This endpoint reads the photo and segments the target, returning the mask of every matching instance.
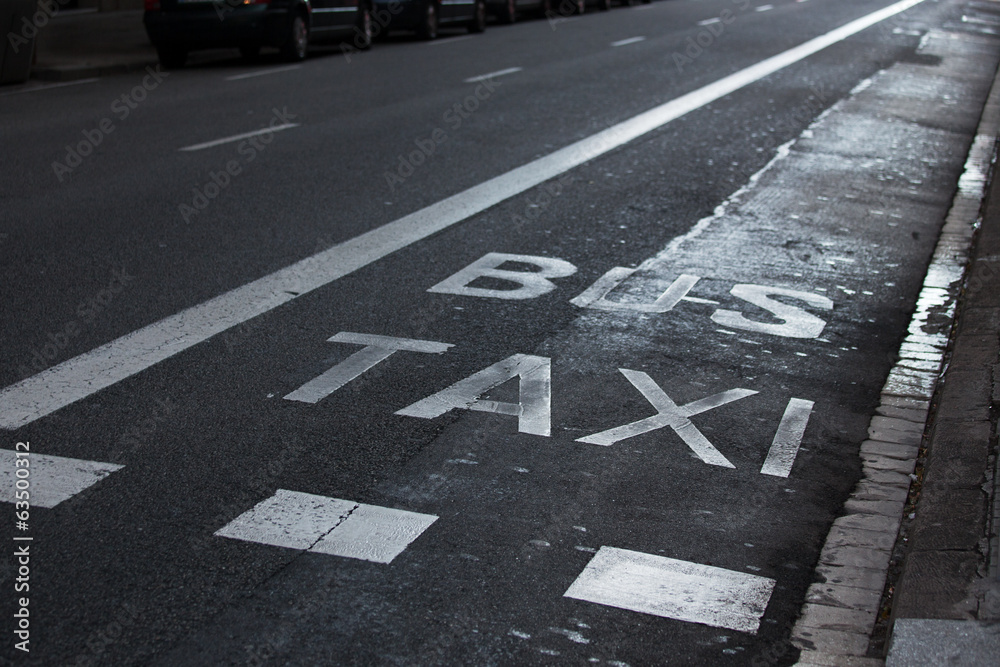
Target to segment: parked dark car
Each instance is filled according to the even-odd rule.
[[[514,23],[518,17],[530,13],[545,17],[549,16],[558,5],[561,0],[487,0],[488,13],[503,23]]]
[[[388,17],[387,29],[413,31],[422,39],[431,40],[437,38],[439,27],[465,27],[470,32],[476,33],[483,32],[486,28],[487,13],[486,0],[375,0],[375,12],[377,17]]]
[[[182,67],[190,51],[209,48],[238,47],[244,57],[253,58],[264,47],[277,47],[287,60],[297,61],[305,59],[310,41],[344,38],[352,48],[365,49],[371,45],[373,29],[371,0],[199,0],[145,0],[144,26],[164,68]]]

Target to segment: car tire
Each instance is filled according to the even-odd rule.
[[[300,13],[296,13],[289,22],[287,30],[287,38],[285,43],[281,49],[282,56],[287,60],[295,62],[301,61],[305,59],[308,51],[308,28],[304,16]]]
[[[611,4],[611,0],[598,0],[598,9],[601,11],[606,11],[610,10]]]
[[[242,58],[247,61],[255,61],[259,57],[261,48],[258,44],[253,46],[241,46],[239,49]]]
[[[435,0],[427,0],[425,5],[423,21],[417,30],[417,34],[420,39],[427,40],[432,40],[436,39],[438,31],[438,13]]]
[[[507,0],[506,4],[500,18],[503,23],[507,24],[511,24],[515,23],[517,15],[516,6],[516,0]]]
[[[370,48],[374,39],[374,27],[372,10],[371,5],[365,2],[360,2],[356,23],[354,46],[360,50],[366,50]]]
[[[164,69],[178,69],[183,67],[187,59],[187,51],[183,49],[174,47],[158,47],[157,51],[159,62]]]
[[[471,33],[481,33],[486,30],[487,16],[487,10],[485,0],[477,0],[474,10],[474,15],[469,24],[468,25],[468,31]]]

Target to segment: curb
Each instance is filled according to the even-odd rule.
[[[885,593],[891,599],[892,589],[887,584],[904,512],[915,503],[918,487],[915,471],[931,413],[931,403],[940,382],[950,338],[955,332],[957,287],[962,285],[988,184],[988,176],[1000,127],[1000,73],[993,81],[967,160],[920,293],[912,319],[898,353],[899,358],[889,374],[860,452],[863,476],[844,505],[845,515],[836,519],[824,544],[815,573],[827,581],[811,585],[790,639],[801,651],[798,665],[881,666],[885,661],[868,653]],[[937,329],[931,320],[951,322],[946,330]]]

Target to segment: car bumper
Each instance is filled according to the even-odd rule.
[[[382,17],[388,16],[388,29],[415,30],[423,23],[426,10],[426,4],[424,0],[390,0],[386,2],[375,1],[374,6],[376,20],[382,22]]]
[[[222,5],[218,9],[214,7],[164,12],[147,12],[144,17],[144,24],[151,42],[158,47],[165,46],[191,49],[202,48],[252,46],[281,46],[287,38],[288,9],[273,9],[264,5],[230,8]]]

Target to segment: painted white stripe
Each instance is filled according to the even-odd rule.
[[[768,11],[774,8],[774,6],[769,4],[767,5],[762,5],[755,8],[756,13],[757,12],[761,12]]]
[[[663,126],[673,120],[744,87],[924,1],[903,0],[680,97],[499,176],[233,290],[66,361],[0,391],[0,429],[16,429],[146,369],[220,333],[349,274],[403,248],[439,232],[489,208]]]
[[[216,536],[388,564],[433,523],[437,516],[356,503],[351,501],[280,489],[273,496],[263,501],[216,532]]]
[[[450,38],[433,40],[433,41],[426,42],[426,46],[437,46],[466,40],[474,38],[470,35],[466,35],[464,36],[452,37]]]
[[[59,83],[31,86],[26,87],[16,90],[0,93],[0,96],[7,96],[12,95],[46,90],[96,82],[100,78],[89,78],[72,81]]]
[[[523,71],[523,68],[519,67],[513,67],[498,71],[468,78],[464,80],[464,83],[475,83],[501,76],[518,72]]]
[[[301,65],[291,65],[287,66],[270,68],[232,76],[226,77],[226,81],[234,81],[257,77],[271,74],[285,72],[295,70],[301,68]]]
[[[696,22],[698,26],[706,26],[721,22],[721,19],[717,17]]]
[[[643,41],[647,38],[643,36],[637,36],[630,38],[621,40],[611,43],[610,46],[617,47],[627,45]]]
[[[815,402],[793,397],[789,402],[784,413],[767,456],[760,472],[764,474],[787,478],[791,471]]]
[[[0,502],[14,503],[17,499],[15,495],[16,469],[25,469],[29,471],[28,482],[29,504],[34,507],[51,508],[79,493],[124,466],[120,465],[30,453],[27,458],[29,462],[28,468],[16,468],[18,456],[13,450],[0,450]]]
[[[196,151],[252,137],[276,132],[300,126],[298,123],[286,123],[270,127],[264,128],[259,130],[223,138],[211,141],[180,148],[179,151]]]
[[[768,578],[685,561],[603,546],[565,593],[565,597],[678,620],[756,634],[776,582]]]

